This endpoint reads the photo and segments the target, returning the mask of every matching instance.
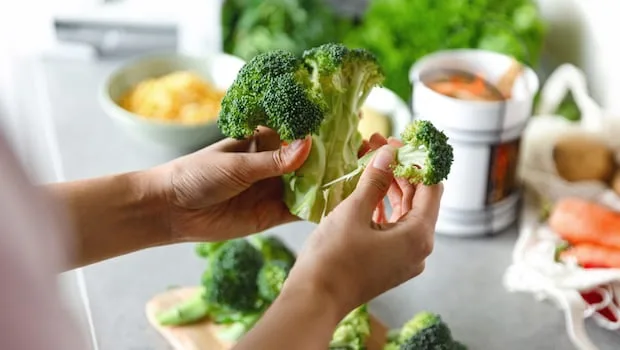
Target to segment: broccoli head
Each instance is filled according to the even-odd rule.
[[[420,183],[427,185],[434,185],[446,179],[450,172],[454,157],[452,147],[448,142],[448,137],[434,126],[430,121],[422,120],[417,120],[407,125],[401,136],[404,145],[397,149],[396,163],[393,169],[394,176],[406,179],[412,184]],[[356,169],[349,173],[324,185],[325,189],[344,181],[348,181],[358,176],[368,165],[376,151],[370,151],[360,158]]]
[[[400,332],[399,341],[401,345],[401,350],[418,350],[422,349],[435,350],[453,350],[454,342],[451,331],[445,322],[436,314],[428,312],[419,312],[412,319],[405,323]]]
[[[276,260],[282,261],[292,265],[296,259],[294,252],[279,238],[275,236],[259,235],[254,235],[248,239],[262,254],[265,262]]]
[[[334,332],[329,347],[330,350],[362,350],[366,349],[366,343],[371,331],[370,322],[370,316],[367,305],[363,304],[351,312],[341,320]]]
[[[203,285],[205,289],[205,296],[207,303],[216,305],[222,308],[242,312],[250,312],[256,309],[259,298],[258,294],[257,277],[264,263],[264,259],[259,251],[245,239],[228,240],[209,258],[208,267],[203,276]]]
[[[265,263],[259,273],[258,279],[259,296],[270,303],[274,301],[279,295],[292,266],[290,263],[278,260],[272,260]]]
[[[276,131],[282,140],[302,139],[312,133],[317,133],[325,114],[325,104],[322,98],[320,90],[312,79],[312,73],[302,59],[289,52],[281,50],[276,50],[260,54],[255,56],[244,65],[222,99],[220,112],[218,118],[218,127],[225,136],[237,139],[242,139],[252,135],[259,126],[266,126]]]

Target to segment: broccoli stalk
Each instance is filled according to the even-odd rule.
[[[453,150],[446,135],[435,127],[431,122],[423,120],[416,120],[408,125],[401,134],[404,145],[397,149],[396,164],[393,168],[394,176],[406,179],[411,183],[421,183],[427,185],[437,184],[448,177],[453,160]],[[350,180],[357,177],[368,165],[376,151],[371,151],[359,159],[358,166],[355,170],[323,186],[323,188],[328,188],[340,182]]]
[[[156,319],[158,323],[164,326],[173,326],[189,324],[201,321],[206,318],[209,312],[209,305],[206,301],[205,296],[205,290],[203,286],[193,297],[166,310],[156,315]]]
[[[358,151],[362,143],[362,137],[358,130],[360,110],[372,88],[381,84],[384,78],[381,68],[373,55],[368,51],[360,49],[349,49],[339,44],[328,44],[306,51],[303,56],[304,62],[312,68],[314,82],[319,87],[326,106],[324,117],[318,132],[312,135],[312,145],[309,157],[299,170],[285,176],[285,202],[293,214],[303,219],[317,223],[351,193],[358,182],[343,183],[332,186],[326,190],[321,186],[356,169],[358,161]]]

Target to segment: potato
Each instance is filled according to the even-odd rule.
[[[573,182],[591,180],[595,180],[608,182],[614,174],[615,168],[615,161],[613,151],[602,141],[597,139],[594,135],[583,133],[572,133],[560,137],[554,146],[553,153],[553,157],[558,174],[567,181]]]

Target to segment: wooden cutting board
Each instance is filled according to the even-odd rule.
[[[160,326],[156,320],[155,315],[164,310],[195,295],[197,287],[184,287],[169,290],[155,296],[146,303],[146,315],[150,324],[168,341],[175,350],[231,350],[234,344],[229,342],[223,341],[216,336],[216,332],[222,327],[212,323],[207,320],[199,323],[183,326]],[[371,316],[371,335],[368,341],[368,350],[382,350],[387,336],[387,328],[375,318]]]

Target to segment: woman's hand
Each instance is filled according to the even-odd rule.
[[[390,165],[394,162],[396,141],[390,140],[388,144],[381,147],[363,174],[355,191],[324,219],[306,243],[284,288],[283,295],[295,294],[306,288],[316,289],[310,294],[319,294],[332,300],[341,317],[351,310],[390,289],[418,275],[424,270],[425,260],[433,248],[435,227],[443,186],[439,185],[429,187],[418,185],[417,187],[393,177]],[[390,220],[376,222],[373,217],[380,218],[377,208],[387,194],[393,210]],[[370,149],[385,144],[385,140],[375,136],[370,141]]]
[[[194,240],[216,240],[229,239],[262,231],[273,226],[296,220],[283,202],[283,186],[280,175],[296,170],[304,163],[310,151],[312,138],[296,141],[283,147],[277,134],[272,130],[262,127],[252,138],[245,140],[225,139],[209,147],[166,164],[153,171],[162,180],[158,182],[159,190],[168,201],[170,229],[173,241]]]

